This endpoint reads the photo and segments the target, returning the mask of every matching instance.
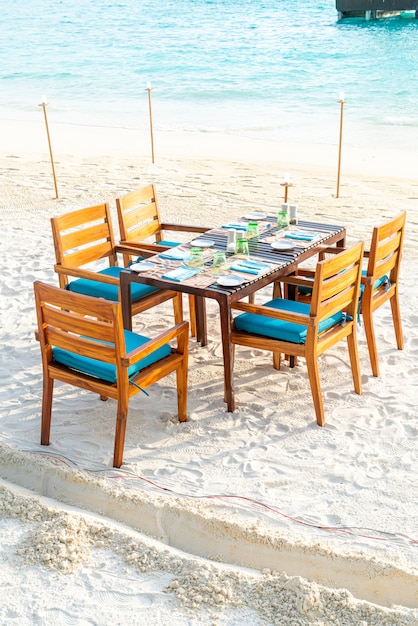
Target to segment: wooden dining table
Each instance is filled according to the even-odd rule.
[[[231,286],[222,286],[211,273],[212,258],[215,251],[227,251],[227,238],[228,228],[222,227],[209,230],[199,237],[209,241],[212,245],[204,250],[204,266],[201,272],[191,278],[177,282],[164,277],[177,267],[181,266],[183,261],[162,260],[161,255],[149,252],[147,260],[155,263],[155,271],[136,271],[128,267],[120,273],[120,290],[124,327],[132,330],[131,305],[131,283],[146,284],[161,289],[168,289],[194,295],[196,303],[196,339],[202,346],[207,344],[206,316],[204,302],[206,298],[217,300],[219,307],[221,340],[223,352],[224,378],[224,398],[228,412],[233,412],[235,408],[233,381],[233,359],[230,341],[231,323],[232,319],[231,308],[232,304],[253,294],[267,285],[279,281],[281,276],[288,275],[296,271],[298,265],[329,246],[345,247],[346,227],[309,221],[299,221],[298,225],[289,228],[296,232],[312,233],[313,239],[298,240],[289,238],[289,229],[278,229],[275,216],[267,216],[260,222],[260,235],[249,242],[250,260],[267,265],[259,274],[240,272],[230,269],[229,274],[243,278],[242,284]],[[294,248],[284,251],[273,249],[276,242],[281,240],[294,243]],[[175,250],[187,252],[193,245],[192,241],[178,246]],[[228,265],[235,265],[237,261],[233,255],[227,255]],[[238,222],[244,229],[245,219]],[[241,236],[246,237],[243,230]]]

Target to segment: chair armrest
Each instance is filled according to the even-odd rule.
[[[188,345],[189,323],[184,321],[154,338],[136,349],[126,354],[121,360],[123,366],[128,367],[136,363],[173,339],[178,338],[178,352],[183,354],[187,352]]]
[[[374,282],[373,277],[369,276],[363,276],[362,274],[361,279],[361,284],[365,286],[368,286],[373,285]]]
[[[314,324],[315,319],[309,315],[295,313],[291,313],[287,311],[281,311],[274,308],[270,307],[243,302],[238,302],[231,305],[231,309],[238,310],[254,314],[261,315],[277,319],[283,321],[290,322],[301,325],[309,326]]]
[[[119,281],[118,278],[102,274],[89,270],[78,268],[73,268],[68,266],[64,266],[57,264],[53,267],[56,273],[74,277],[92,280],[99,282],[115,285],[119,285]]]
[[[214,227],[203,227],[192,225],[188,225],[169,223],[161,223],[161,228],[164,230],[178,231],[181,232],[204,233],[212,229]]]
[[[313,284],[312,282],[314,276],[314,272],[309,270],[303,270],[302,268],[299,270],[305,273],[301,276],[299,275],[291,276],[292,275],[280,277],[277,281],[284,283],[297,286],[302,286],[312,288]],[[307,277],[310,276],[310,278]]]
[[[171,247],[162,245],[140,242],[120,241],[120,245],[116,246],[115,249],[117,253],[134,254],[139,255],[137,254],[142,253],[144,257],[149,257],[169,249]]]

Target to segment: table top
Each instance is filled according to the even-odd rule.
[[[177,282],[163,277],[174,268],[187,267],[187,261],[164,260],[159,254],[146,259],[155,265],[151,271],[140,271],[141,261],[137,266],[138,271],[126,269],[123,273],[130,275],[124,278],[129,282],[139,282],[162,288],[179,291],[216,299],[226,295],[240,294],[241,297],[271,282],[279,275],[289,273],[302,261],[312,256],[319,246],[335,243],[345,239],[345,230],[343,226],[326,224],[308,221],[299,221],[298,224],[285,229],[277,229],[276,216],[267,216],[259,221],[260,233],[258,237],[249,240],[250,260],[268,265],[257,274],[228,270],[228,275],[238,276],[244,280],[242,284],[234,286],[221,286],[212,274],[211,268],[214,251],[227,251],[228,225],[210,230],[190,241],[165,251],[169,253],[172,251],[189,253],[195,239],[209,240],[213,245],[203,248],[204,258],[204,267],[199,273],[188,279]],[[278,241],[292,242],[293,248],[284,251],[275,250],[271,244]],[[227,254],[228,269],[237,262],[237,258],[232,254]],[[246,221],[254,221],[244,218],[234,223],[244,229]],[[300,233],[306,233],[306,239],[292,239]],[[245,230],[238,230],[236,235],[245,237]],[[311,241],[309,236],[315,236]]]

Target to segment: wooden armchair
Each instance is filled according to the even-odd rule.
[[[138,249],[133,250],[125,246],[115,246],[109,205],[108,203],[82,209],[51,219],[52,230],[56,259],[55,271],[58,273],[60,286],[71,291],[115,301],[119,301],[119,275],[123,268],[118,265],[118,253],[128,257],[130,253],[138,256]],[[131,315],[135,315],[170,299],[173,301],[175,324],[180,323],[183,319],[181,294],[174,291],[160,290],[147,285],[132,284],[132,306]]]
[[[159,209],[155,185],[151,184],[143,188],[116,199],[116,203],[121,241],[121,245],[128,245],[132,248],[138,248],[138,253],[146,257],[162,251],[161,246],[167,248],[179,245],[179,242],[167,240],[165,231],[177,232],[204,233],[210,228],[190,225],[185,225],[162,222]],[[192,336],[196,336],[196,324],[195,319],[196,313],[194,296],[189,295],[189,304]],[[124,258],[125,265],[131,260],[132,256],[127,254]]]
[[[373,318],[373,313],[386,302],[390,300],[392,318],[398,350],[402,350],[404,345],[399,300],[399,277],[406,218],[406,212],[402,212],[400,215],[373,229],[370,250],[364,251],[364,257],[368,259],[367,268],[362,271],[360,294],[359,311],[362,315],[373,375],[377,378],[380,374]],[[313,291],[308,284],[298,286],[296,292],[287,292],[291,296],[302,302],[309,302]],[[313,278],[313,271],[298,267],[297,276],[301,278]],[[325,253],[339,254],[343,248],[332,247],[323,249],[319,258],[324,258]]]
[[[166,231],[177,232],[204,233],[210,229],[206,227],[169,223],[161,221],[155,185],[151,184],[143,188],[116,199],[116,203],[121,241],[121,245],[128,245],[132,247],[139,247],[143,253],[148,248],[151,254],[161,251],[161,246],[170,247],[176,246],[180,243],[166,239]]]
[[[123,329],[121,307],[119,303],[74,293],[35,281],[34,287],[38,325],[37,335],[40,342],[43,371],[43,387],[41,445],[49,445],[54,381],[58,380],[99,394],[102,399],[112,398],[117,401],[117,411],[114,449],[113,466],[118,468],[122,465],[129,399],[133,396],[172,372],[176,372],[179,421],[186,421],[187,401],[188,333],[188,323],[184,322],[152,339],[127,331]],[[175,340],[176,348],[170,348],[169,342]]]
[[[390,300],[392,318],[398,350],[402,350],[404,346],[399,301],[399,276],[406,217],[406,211],[392,220],[373,229],[370,251],[364,253],[368,258],[368,265],[362,277],[362,290],[360,308],[364,324],[372,370],[374,376],[380,375],[373,319],[373,313],[386,302]]]
[[[325,418],[317,361],[318,356],[341,340],[347,338],[351,368],[355,392],[361,395],[362,391],[356,337],[356,322],[361,274],[361,267],[364,245],[361,243],[328,260],[319,261],[316,268],[313,281],[306,280],[307,285],[313,285],[311,300],[310,304],[279,298],[261,305],[239,302],[232,305],[232,309],[244,312],[233,320],[231,335],[231,341],[234,351],[236,344],[273,352],[273,364],[276,369],[280,369],[281,354],[305,358],[318,425],[324,426]],[[299,285],[303,282],[303,278],[296,278]],[[292,283],[292,277],[288,277],[287,282]]]

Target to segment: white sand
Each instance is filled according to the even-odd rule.
[[[156,163],[150,163],[148,140],[119,130],[51,127],[60,200],[56,200],[45,138],[40,124],[2,122],[2,185],[0,204],[2,243],[0,396],[1,400],[0,484],[1,583],[0,624],[240,624],[345,625],[418,624],[417,501],[418,292],[414,283],[418,272],[417,181],[413,179],[416,156],[401,151],[361,150],[349,145],[343,153],[340,198],[335,199],[337,146],[291,146],[224,137],[156,136]],[[372,226],[408,209],[402,276],[401,301],[406,350],[397,352],[388,306],[376,314],[381,378],[372,378],[363,329],[358,330],[364,395],[353,393],[346,346],[340,345],[319,359],[327,424],[317,428],[304,364],[277,372],[271,367],[271,354],[238,349],[236,365],[236,413],[227,414],[222,398],[222,361],[216,303],[208,302],[209,346],[202,348],[190,341],[189,420],[178,424],[173,379],[165,380],[131,402],[123,467],[112,469],[115,404],[69,387],[56,385],[50,447],[39,446],[42,383],[39,347],[34,339],[35,318],[31,285],[37,278],[57,285],[49,217],[108,200],[114,209],[114,198],[151,181],[157,184],[163,217],[169,221],[217,224],[253,209],[273,210],[282,200],[281,178],[289,170],[294,184],[289,193],[303,217],[346,225],[350,241],[370,237]],[[135,328],[152,336],[173,323],[170,304],[135,320]],[[257,296],[267,300],[269,289]]]

